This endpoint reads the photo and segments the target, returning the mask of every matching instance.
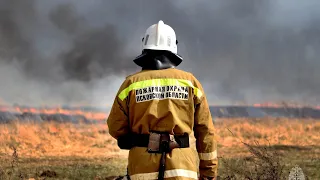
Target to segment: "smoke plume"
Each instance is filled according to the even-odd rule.
[[[178,53],[183,56],[184,61],[179,68],[193,73],[203,85],[210,102],[214,104],[242,102],[251,103],[266,101],[295,101],[313,104],[320,102],[320,58],[320,3],[316,0],[294,1],[285,0],[257,1],[253,0],[231,1],[203,1],[179,0],[147,1],[137,0],[129,1],[119,0],[115,1],[107,0],[86,1],[82,0],[0,0],[0,100],[10,103],[33,104],[79,104],[86,103],[98,105],[112,104],[114,96],[125,77],[139,70],[131,60],[141,53],[140,43],[147,27],[161,20],[175,29],[178,39]]]

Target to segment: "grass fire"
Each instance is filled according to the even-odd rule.
[[[53,109],[6,107],[6,112],[17,113],[22,113],[44,114],[48,115],[57,114],[80,115],[88,119],[85,121],[68,121],[68,119],[35,121],[30,121],[15,119],[0,123],[0,179],[13,179],[21,177],[25,179],[40,179],[45,177],[52,179],[104,179],[124,175],[126,168],[128,151],[119,149],[116,142],[108,133],[108,128],[105,121],[107,114],[99,111],[86,108]],[[320,175],[318,170],[320,166],[320,121],[314,118],[267,117],[215,117],[214,123],[217,131],[219,146],[220,177],[226,179],[245,179],[250,171],[252,178],[264,168],[278,172],[277,176],[287,177],[291,168],[297,165],[303,169],[304,175],[310,179],[318,179]],[[275,163],[265,167],[268,159]],[[196,154],[194,140],[192,136],[191,143]],[[243,168],[244,164],[252,169]]]
[[[219,0],[209,1],[175,0],[150,1],[106,0],[0,0],[0,180],[119,180],[129,172],[132,178],[163,176],[182,176],[203,179],[210,179],[217,175],[217,179],[230,180],[266,180],[303,179],[320,180],[320,0],[291,1],[287,0],[263,1],[252,0],[232,1]],[[130,148],[134,141],[151,152],[191,146],[185,153],[180,153],[156,162],[158,154],[142,154],[137,147],[129,151],[118,148],[122,145]],[[130,132],[173,131],[190,132],[192,128],[196,135],[176,137],[176,144],[167,134],[146,136],[125,135],[127,120],[133,125]],[[208,107],[212,116],[216,134],[212,130]],[[159,141],[165,139],[165,143],[152,143],[153,137]],[[125,143],[114,140],[118,133]],[[181,152],[187,149],[173,149],[170,153]],[[172,115],[168,115],[167,108],[174,108]],[[189,121],[192,116],[196,117],[194,122]],[[161,107],[168,100],[170,105]],[[164,167],[165,159],[170,166]],[[135,77],[140,70],[146,70]],[[195,142],[199,142],[197,152]],[[195,137],[204,140],[196,141]],[[112,104],[115,110],[111,112]],[[151,106],[144,106],[151,102]]]

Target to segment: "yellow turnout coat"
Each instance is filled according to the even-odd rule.
[[[176,148],[166,155],[166,164],[165,179],[198,179],[199,173],[203,176],[212,177],[216,177],[218,164],[217,155],[217,146],[215,130],[207,101],[206,96],[200,83],[191,73],[173,68],[169,69],[155,70],[144,70],[127,77],[120,87],[107,120],[110,135],[116,139],[130,132],[141,134],[147,134],[151,131],[165,131],[171,134],[180,135],[186,133],[191,134],[194,130],[194,135],[196,139],[196,148],[198,153],[198,157],[195,156],[194,151],[190,148]],[[147,153],[147,148],[141,147],[134,147],[129,151],[128,164],[128,174],[132,180],[139,179],[157,179],[161,154],[151,153]],[[200,162],[199,167],[197,164],[199,156]]]

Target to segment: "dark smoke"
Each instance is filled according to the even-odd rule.
[[[181,0],[145,1],[99,0],[95,1],[73,0],[9,0],[0,0],[0,82],[3,87],[0,91],[0,97],[5,101],[23,103],[78,103],[83,102],[104,104],[112,102],[114,94],[126,75],[136,72],[138,69],[131,60],[141,52],[140,45],[142,37],[146,28],[161,19],[175,29],[179,41],[178,52],[185,58],[180,68],[192,72],[203,84],[211,103],[255,102],[289,100],[307,103],[319,103],[320,99],[320,63],[319,59],[320,51],[320,3],[316,0],[294,1],[285,0],[259,1],[252,0],[232,1],[201,1]]]

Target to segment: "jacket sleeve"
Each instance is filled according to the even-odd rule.
[[[206,96],[200,83],[197,79],[195,82],[194,94],[195,94],[194,100],[195,104],[194,125],[194,133],[196,140],[196,147],[198,154],[200,162],[199,166],[200,176],[203,177],[216,177],[217,175],[218,164],[217,153],[217,139],[215,130],[212,118],[207,100]]]
[[[127,87],[127,83],[125,80],[121,86],[116,96],[108,117],[107,119],[107,123],[109,131],[109,133],[113,138],[117,139],[121,136],[122,136],[126,135],[129,131],[129,117],[128,113],[129,111],[127,103],[128,99],[128,97],[124,99],[120,99],[119,94],[124,91]]]

